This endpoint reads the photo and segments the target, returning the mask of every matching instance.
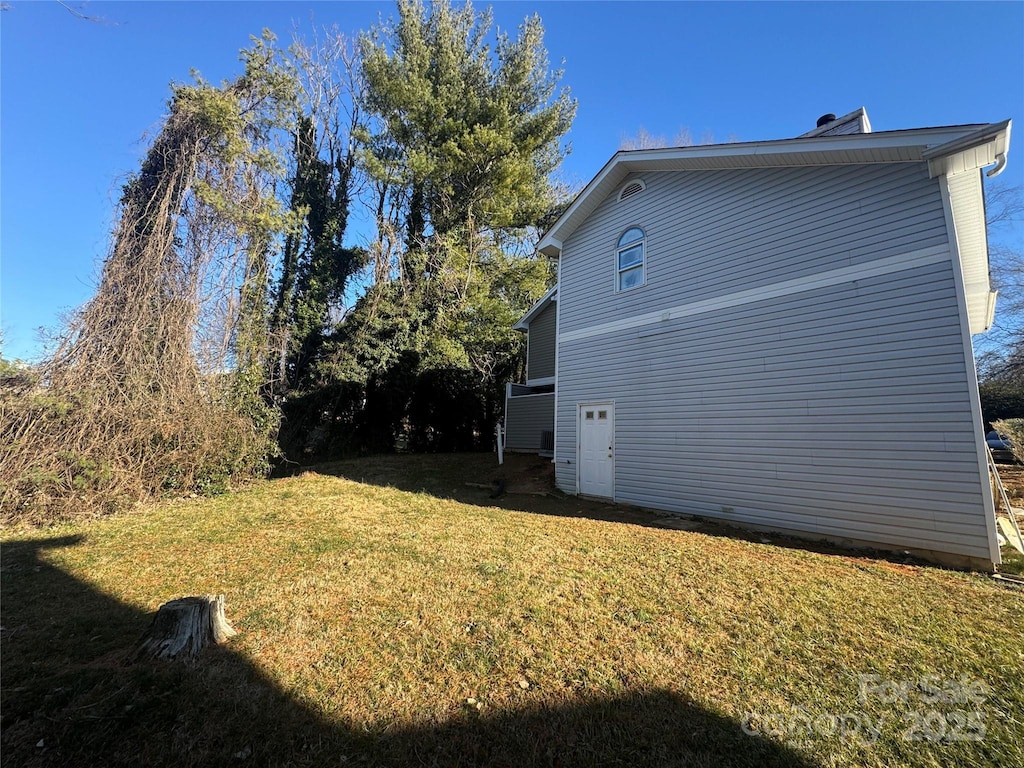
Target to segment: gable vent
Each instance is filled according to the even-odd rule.
[[[619,201],[622,201],[644,190],[645,186],[642,181],[633,181],[626,185],[622,190],[619,196]]]

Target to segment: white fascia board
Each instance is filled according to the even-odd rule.
[[[539,242],[538,251],[554,258],[560,255],[564,241],[630,173],[648,171],[733,169],[777,167],[797,167],[813,165],[921,161],[925,151],[932,147],[946,145],[991,126],[980,124],[846,135],[789,139],[757,142],[617,152],[581,192]]]
[[[961,137],[929,148],[922,153],[922,157],[929,162],[929,169],[932,177],[970,171],[995,163],[1000,156],[1005,157],[1008,151],[1012,121],[1008,119],[998,123],[990,124]]]
[[[589,212],[593,206],[586,210],[582,210],[586,201],[594,199],[596,190],[603,186],[606,190],[615,186],[626,174],[620,171],[610,182],[609,177],[615,169],[619,159],[624,152],[620,151],[615,154],[602,168],[598,173],[576,197],[566,210],[544,235],[538,245],[538,251],[544,255],[553,258],[559,257],[562,250],[564,237],[559,233],[566,228],[565,223]],[[566,232],[566,236],[574,230],[574,226]],[[599,196],[603,198],[608,192]]]
[[[777,154],[827,152],[839,149],[848,151],[855,150],[920,147],[923,155],[925,148],[948,143],[988,127],[983,124],[879,132],[873,133],[786,139],[744,143],[724,144],[662,149],[619,151],[609,164],[619,158],[630,161],[649,159],[675,159],[721,157],[732,157],[737,160],[736,167],[742,167],[742,158]]]
[[[560,255],[562,248],[562,242],[549,236],[545,236],[541,241],[538,247],[538,251],[545,256],[552,258],[556,258]]]
[[[531,321],[537,316],[549,300],[555,300],[558,288],[557,284],[549,289],[542,298],[531,307],[528,311],[517,323],[512,326],[514,330],[527,332]]]

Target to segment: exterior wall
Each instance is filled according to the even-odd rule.
[[[508,450],[539,452],[542,448],[542,432],[554,430],[554,393],[530,395],[507,398],[506,403],[505,423],[506,427],[505,446]]]
[[[648,189],[620,203],[612,196],[563,244],[563,269],[569,269],[569,297],[559,287],[560,335],[604,322],[759,287],[948,243],[937,181],[929,180],[923,164],[731,171],[671,172],[642,174]],[[633,223],[644,228],[647,234],[646,286],[615,294],[614,247],[618,236]]]
[[[555,302],[548,301],[546,306],[529,324],[529,335],[527,365],[527,381],[550,378],[555,376],[555,343],[557,308]]]
[[[939,185],[923,164],[881,165],[643,175],[648,190],[620,203],[611,197],[565,242],[560,263],[556,482],[565,492],[576,493],[576,405],[582,401],[615,401],[615,500],[754,526],[991,560],[971,407],[973,371],[966,368],[955,276],[959,267],[950,250]],[[621,231],[635,224],[647,232],[646,286],[619,294],[614,291],[614,245]]]

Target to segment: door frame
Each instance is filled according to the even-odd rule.
[[[592,407],[607,406],[610,413],[611,445],[611,475],[610,479],[611,493],[610,497],[596,496],[591,497],[603,499],[610,498],[614,503],[616,491],[615,477],[616,443],[615,420],[615,401],[611,399],[592,401],[582,401],[576,403],[576,495],[584,495],[581,491],[581,480],[582,428],[583,424],[582,413],[584,408]]]

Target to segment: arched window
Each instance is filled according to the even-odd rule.
[[[626,290],[644,285],[645,280],[644,264],[645,260],[645,234],[643,230],[637,227],[631,227],[625,231],[619,239],[617,247],[617,290]]]

